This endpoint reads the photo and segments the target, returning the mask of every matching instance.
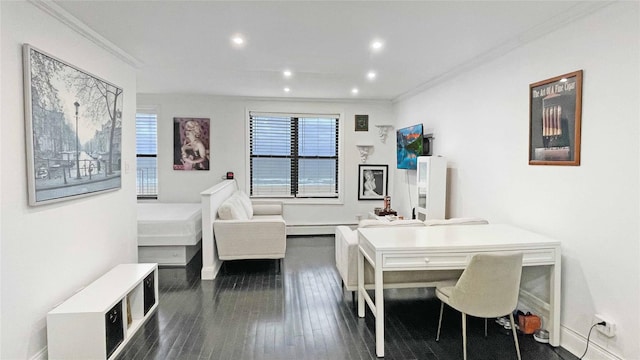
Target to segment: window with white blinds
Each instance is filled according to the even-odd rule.
[[[157,165],[157,115],[152,113],[136,113],[136,142],[137,164],[136,189],[138,198],[157,198],[158,188]]]
[[[251,112],[249,120],[250,188],[251,196],[258,197],[332,198],[338,198],[339,160],[339,117],[335,115],[308,115],[262,114]]]

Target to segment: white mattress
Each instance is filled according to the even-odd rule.
[[[201,208],[201,203],[139,203],[137,212],[138,224],[138,246],[145,246],[195,245],[201,240],[202,233]]]

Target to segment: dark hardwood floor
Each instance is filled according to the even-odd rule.
[[[159,273],[159,308],[126,346],[117,359],[299,359],[320,360],[375,359],[374,319],[368,309],[366,319],[358,319],[350,293],[341,289],[340,278],[335,267],[333,236],[316,237],[289,237],[286,257],[278,274],[275,261],[242,261],[226,262],[217,278],[212,281],[200,281],[201,260],[199,255],[185,268],[160,268]],[[385,359],[432,359],[447,360],[462,359],[462,343],[460,313],[445,308],[441,341],[435,342],[439,304],[431,289],[385,290]],[[483,337],[483,320],[469,317],[468,326],[468,360],[516,359],[512,335],[490,319],[488,338]],[[530,335],[519,335],[522,360],[573,360],[577,358],[563,349],[535,342]]]

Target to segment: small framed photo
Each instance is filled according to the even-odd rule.
[[[358,191],[358,200],[383,200],[386,195],[388,195],[388,165],[379,165],[359,164]]]
[[[355,115],[355,131],[368,131],[368,115]]]
[[[581,70],[530,84],[530,105],[529,165],[563,165],[576,166],[580,165],[582,82],[583,71]]]

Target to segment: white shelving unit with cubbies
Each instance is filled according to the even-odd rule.
[[[55,308],[47,314],[47,335],[49,359],[114,359],[125,345],[156,309],[158,305],[158,267],[156,263],[148,264],[120,264]]]

